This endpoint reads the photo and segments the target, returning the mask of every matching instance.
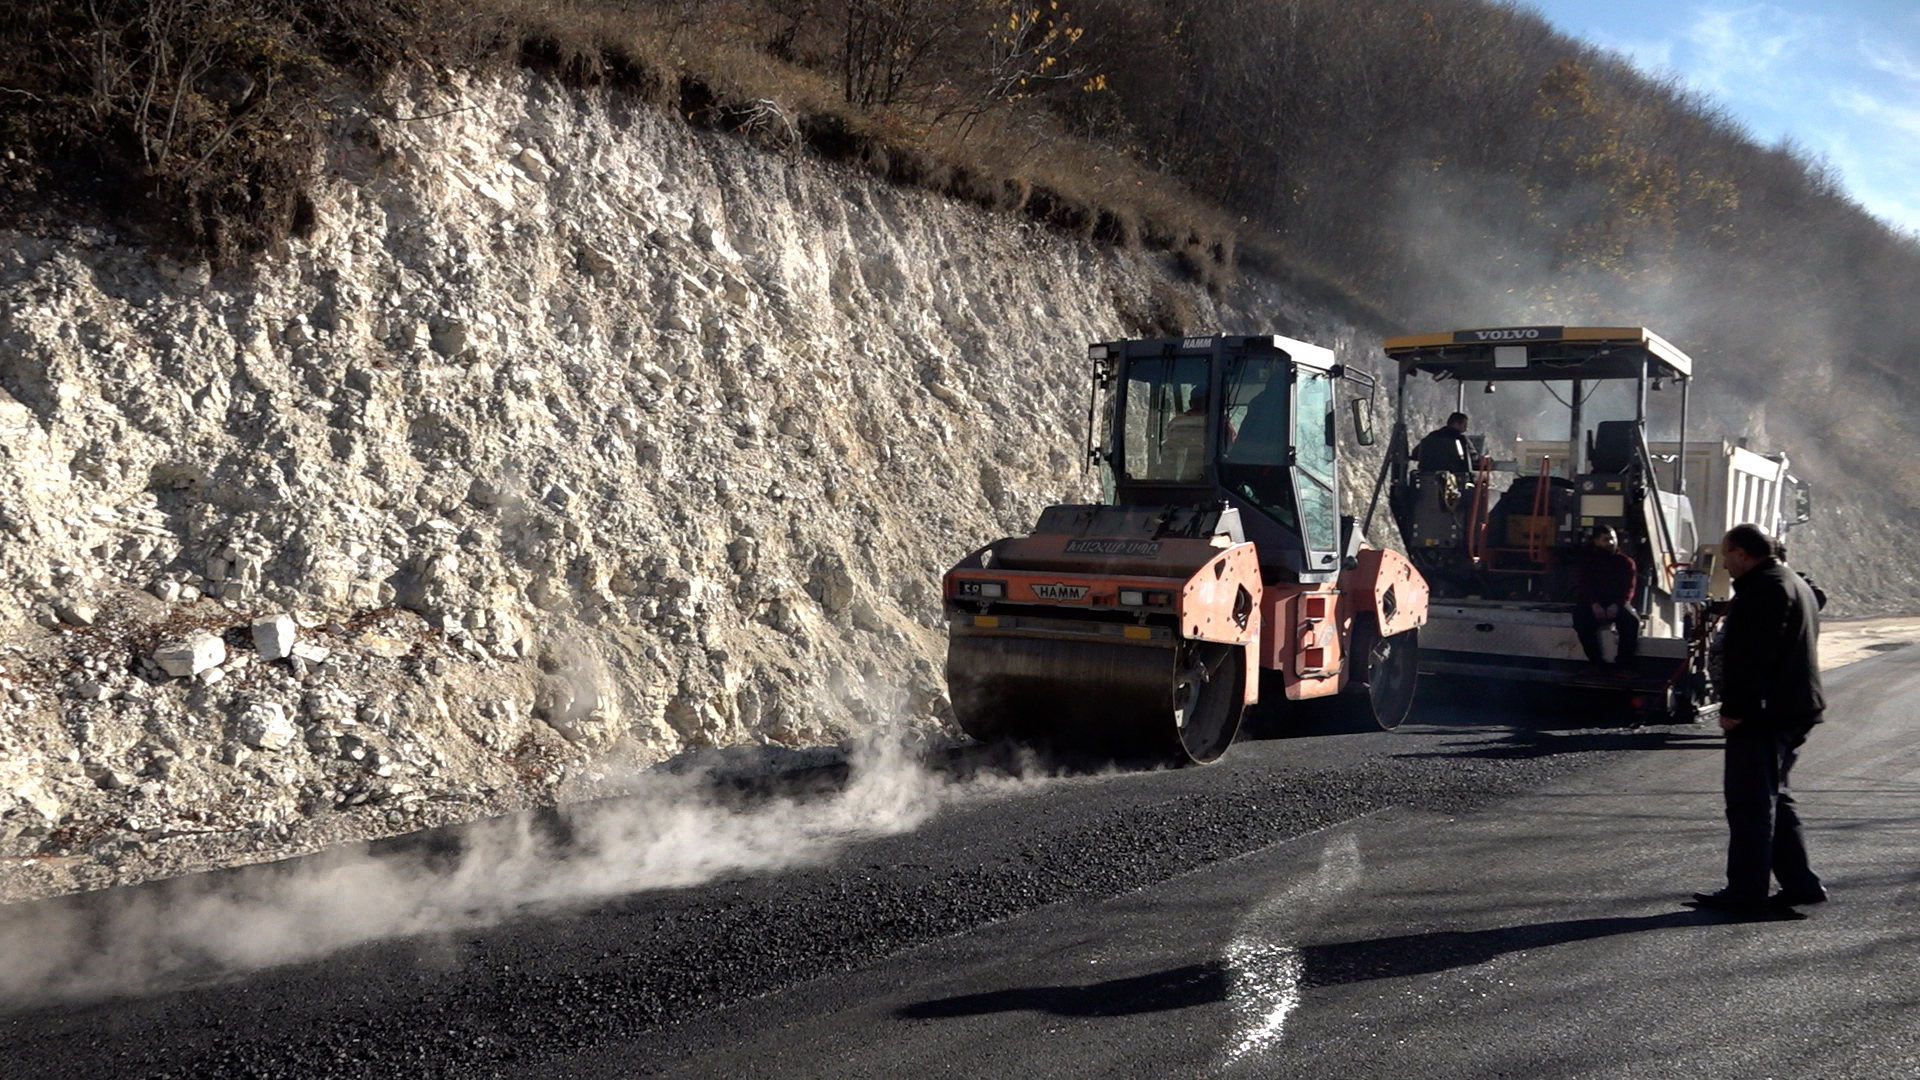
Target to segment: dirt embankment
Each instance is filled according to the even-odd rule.
[[[673,118],[525,76],[353,107],[338,119],[314,234],[240,279],[172,262],[97,230],[56,222],[0,241],[0,892],[17,897],[289,852],[590,793],[688,749],[746,744],[797,747],[833,742],[886,721],[934,737],[944,733],[938,574],[973,545],[1028,525],[1041,505],[1091,493],[1081,462],[1084,343],[1182,323],[1293,334],[1358,349],[1355,333],[1274,289],[1248,283],[1226,308],[1164,266],[810,162],[691,132]],[[256,645],[255,619],[289,614],[294,655]],[[155,662],[165,646],[186,646],[175,677]]]

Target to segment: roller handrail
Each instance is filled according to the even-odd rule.
[[[1532,513],[1532,522],[1528,531],[1528,554],[1530,562],[1545,563],[1548,546],[1541,535],[1540,521],[1550,510],[1549,490],[1550,456],[1543,454],[1534,494]]]
[[[1361,536],[1370,537],[1372,520],[1375,515],[1380,495],[1385,486],[1393,467],[1397,464],[1404,464],[1409,455],[1407,430],[1403,422],[1396,420],[1369,499],[1365,516],[1357,525]],[[1396,530],[1400,526],[1396,520]]]
[[[1677,552],[1663,503],[1660,498],[1661,491],[1658,486],[1658,477],[1653,465],[1650,449],[1646,441],[1644,428],[1636,430],[1636,451],[1642,470],[1643,482],[1648,490],[1648,495],[1653,505],[1663,547],[1656,555],[1664,562],[1671,559]]]
[[[1473,500],[1470,504],[1468,543],[1469,558],[1476,564],[1482,559],[1485,548],[1485,539],[1490,513],[1490,500],[1487,496],[1491,485],[1492,457],[1483,454],[1479,461],[1475,475],[1475,491]]]

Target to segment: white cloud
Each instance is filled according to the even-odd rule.
[[[1849,192],[1866,210],[1890,226],[1920,240],[1920,200],[1910,191],[1890,192],[1868,184],[1848,183]]]
[[[1822,36],[1822,20],[1765,4],[1738,8],[1702,7],[1682,35],[1692,49],[1686,72],[1688,79],[1708,92],[1747,99],[1775,100],[1791,92],[1790,87],[1801,80],[1800,55],[1810,51]]]
[[[1901,49],[1882,40],[1876,40],[1863,34],[1859,43],[1860,51],[1872,69],[1910,82],[1920,82],[1920,63]]]
[[[1831,98],[1836,105],[1850,113],[1905,132],[1920,139],[1920,108],[1894,104],[1876,97],[1856,87],[1835,88]]]
[[[1910,95],[1878,96],[1856,86],[1841,86],[1831,90],[1832,122],[1822,129],[1823,149],[1837,166],[1849,193],[1874,215],[1907,232],[1920,235],[1920,189],[1912,178],[1920,174],[1920,109],[1906,104]]]
[[[1674,65],[1688,84],[1720,100],[1762,140],[1787,139],[1833,164],[1850,194],[1875,215],[1911,232],[1920,223],[1920,134],[1919,55],[1913,36],[1894,20],[1795,0],[1801,13],[1770,3],[1729,4],[1724,0],[1709,0],[1694,9],[1676,39]]]
[[[1915,0],[1594,0],[1531,0],[1570,29],[1587,24],[1580,34],[1656,76],[1671,76],[1721,106],[1761,143],[1786,141],[1836,168],[1848,192],[1871,212],[1908,232],[1920,232],[1920,3]]]

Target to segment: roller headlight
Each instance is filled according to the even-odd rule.
[[[1130,606],[1137,607],[1147,605],[1146,595],[1143,591],[1122,589],[1119,593],[1119,604],[1123,606]]]

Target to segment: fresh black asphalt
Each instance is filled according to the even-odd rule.
[[[1366,731],[1335,716],[1270,717],[1218,765],[1200,769],[1096,772],[1007,785],[980,755],[944,755],[930,766],[981,788],[911,832],[851,844],[826,864],[522,915],[494,925],[365,944],[306,962],[251,973],[183,970],[171,984],[106,999],[8,1002],[0,1019],[0,1060],[8,1077],[257,1076],[263,1077],[753,1075],[1384,1075],[1753,1075],[1754,1055],[1635,1049],[1639,1072],[1607,1065],[1622,1043],[1595,1016],[1667,1032],[1676,1015],[1710,1048],[1727,999],[1791,1015],[1784,1001],[1768,1005],[1770,924],[1726,926],[1675,904],[1717,874],[1716,736],[1700,729],[1600,727],[1551,700],[1502,705],[1458,686],[1397,733]],[[1786,931],[1844,925],[1868,904],[1914,904],[1915,863],[1859,868],[1840,856],[1915,810],[1914,740],[1856,732],[1915,732],[1920,649],[1844,668],[1833,677],[1838,722],[1817,733],[1804,769],[1815,851],[1841,867],[1834,903]],[[1911,930],[1856,925],[1845,942],[1796,937],[1793,993],[1818,993],[1839,948],[1857,961],[1912,947]],[[1750,951],[1762,982],[1720,988],[1697,973],[1729,949]],[[1894,1075],[1915,1045],[1882,1034],[1847,1075]],[[1916,1031],[1914,980],[1879,971],[1894,1021]],[[429,860],[460,840],[393,846],[382,858]],[[1677,995],[1638,1015],[1628,989],[1652,985]],[[1718,942],[1702,952],[1618,944],[1670,938]],[[105,894],[58,902],[103,911],[117,900]],[[833,799],[836,784],[815,779],[804,798]],[[1661,1061],[1688,1061],[1696,1071],[1660,1073]]]

